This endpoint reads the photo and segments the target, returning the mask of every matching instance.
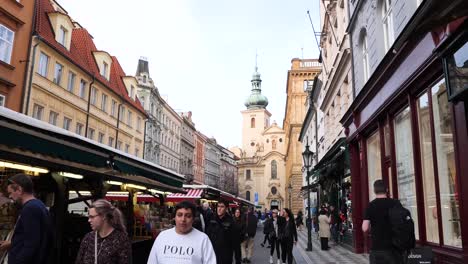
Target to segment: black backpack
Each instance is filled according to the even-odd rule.
[[[416,241],[415,236],[415,231],[414,222],[411,216],[410,211],[403,207],[399,201],[396,201],[396,204],[389,209],[389,218],[391,226],[392,232],[392,243],[395,248],[401,251],[406,251],[415,248]]]

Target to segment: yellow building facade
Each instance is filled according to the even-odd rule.
[[[294,214],[303,209],[303,200],[301,196],[301,189],[303,184],[302,173],[302,146],[299,137],[302,126],[307,110],[306,102],[307,98],[307,91],[312,84],[315,77],[321,71],[321,66],[317,59],[303,59],[293,58],[291,68],[288,72],[287,85],[286,89],[287,97],[283,127],[285,132],[286,172],[286,179],[285,192],[287,195],[287,199]]]
[[[143,148],[144,126],[146,114],[136,96],[137,80],[133,77],[125,75],[117,59],[106,52],[97,50],[89,33],[76,22],[71,19],[61,7],[51,1],[47,4],[42,5],[42,9],[37,11],[36,36],[33,37],[31,57],[32,66],[28,73],[29,83],[26,90],[24,113],[35,118],[77,134],[97,142],[120,150],[134,156],[143,157]]]

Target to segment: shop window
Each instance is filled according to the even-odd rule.
[[[375,194],[373,190],[373,185],[376,180],[382,179],[381,160],[381,156],[380,141],[379,134],[380,133],[376,132],[367,139],[367,165],[368,173],[369,195],[369,201],[375,199]]]
[[[426,230],[426,238],[428,242],[439,243],[438,214],[435,184],[435,177],[434,173],[432,149],[431,128],[429,100],[428,95],[424,93],[417,101],[418,124],[419,130],[421,161],[421,166],[423,182],[424,197]]]
[[[10,63],[12,53],[14,38],[14,32],[6,27],[0,24],[0,60],[6,62],[6,63]]]
[[[414,161],[412,143],[410,108],[406,107],[405,109],[395,116],[394,122],[395,128],[395,137],[396,163],[398,193],[399,199],[403,206],[410,211],[415,223],[415,234],[417,239],[419,238],[418,225],[419,221],[418,220],[416,194],[416,185],[415,178]]]
[[[445,81],[442,80],[432,88],[432,104],[434,123],[435,140],[438,172],[441,208],[442,225],[443,231],[444,244],[447,245],[461,248],[462,244],[459,205],[459,195],[457,183],[458,181],[458,176],[455,164],[455,158],[452,125],[452,116],[448,99]]]
[[[249,201],[250,201],[250,191],[246,191],[246,200]]]
[[[271,178],[273,179],[277,179],[277,163],[274,159],[271,163]]]
[[[246,171],[246,180],[251,180],[251,171],[252,170],[248,169]]]

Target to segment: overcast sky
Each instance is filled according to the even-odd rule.
[[[291,58],[318,58],[318,53],[310,23],[306,11],[310,10],[317,31],[319,29],[318,0],[161,0],[57,0],[68,12],[70,16],[88,30],[93,37],[98,49],[107,51],[118,58],[125,72],[129,75],[135,75],[138,59],[143,56],[149,59],[150,74],[162,95],[176,111],[192,111],[196,128],[209,137],[215,137],[221,145],[228,147],[241,144],[241,111],[245,109],[244,102],[250,93],[251,87],[250,81],[255,65],[255,54],[258,50],[258,65],[262,78],[262,91],[269,99],[268,109],[272,114],[272,118],[282,127],[286,100],[286,84],[287,72],[291,65]]]

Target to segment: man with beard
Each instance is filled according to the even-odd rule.
[[[233,255],[233,251],[234,225],[233,218],[226,212],[229,207],[229,201],[220,200],[217,205],[217,210],[216,214],[209,222],[207,226],[206,232],[212,243],[214,247],[215,255],[216,253],[217,264],[232,264]]]

